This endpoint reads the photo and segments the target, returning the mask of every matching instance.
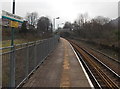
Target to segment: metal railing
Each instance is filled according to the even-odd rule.
[[[2,55],[2,86],[5,87],[19,87],[31,74],[45,59],[49,54],[49,52],[50,54],[52,50],[53,51],[57,44],[59,40],[59,36],[57,36],[59,35],[55,36],[51,38],[37,41],[33,42],[26,43],[15,45],[14,47],[8,46],[10,47],[1,48],[0,50],[5,50],[7,51],[3,51],[0,55],[1,57]],[[11,66],[11,65],[12,62],[12,65],[15,65],[13,66]],[[14,61],[12,61],[13,59],[14,57]],[[13,50],[10,49],[13,48]]]

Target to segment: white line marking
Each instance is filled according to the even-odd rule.
[[[85,76],[86,76],[89,83],[92,89],[95,89],[88,75],[81,62],[77,54],[71,44],[69,43],[71,47],[77,58],[85,74]]]

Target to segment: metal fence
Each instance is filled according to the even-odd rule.
[[[18,86],[22,84],[20,83],[23,83],[27,78],[28,80],[29,75],[42,63],[49,54],[52,50],[53,51],[59,40],[59,36],[54,36],[54,37],[47,39],[37,41],[33,42],[26,43],[22,44],[16,45],[13,47],[11,47],[1,48],[0,50],[4,50],[0,56],[2,56],[2,86],[5,87],[20,87]],[[12,48],[12,50],[10,49]]]

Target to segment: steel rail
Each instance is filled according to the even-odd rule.
[[[96,57],[85,49],[86,48],[81,48],[76,42],[75,44],[83,50],[89,55],[92,57],[105,67],[114,74],[119,78],[120,78],[120,75],[118,74],[113,70],[104,63],[101,61]]]
[[[120,78],[120,75],[118,74],[105,64],[102,62],[97,58],[86,50],[83,48],[81,48],[85,51],[87,52],[85,53],[87,53],[96,60],[100,63],[110,71],[114,74],[119,78]]]
[[[101,54],[106,57],[120,64],[120,61],[119,60],[112,57],[100,51],[90,47],[87,47],[90,49],[96,52]]]
[[[120,61],[111,57],[104,53],[98,50],[96,50],[92,48],[89,48],[105,56],[114,61],[115,61],[120,64]]]
[[[96,83],[99,88],[102,89],[101,85],[100,84],[97,80],[96,78],[86,63],[80,54],[77,50],[75,50],[77,53],[82,62],[85,66],[83,66],[87,68],[87,69],[90,73],[90,74]],[[96,86],[95,85],[95,87],[96,87]]]

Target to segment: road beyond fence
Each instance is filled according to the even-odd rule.
[[[10,47],[1,48],[0,50],[4,51],[0,54],[1,57],[2,55],[2,87],[19,87],[26,79],[27,81],[27,79],[45,59],[55,48],[59,40],[59,36],[57,35],[48,39],[41,40],[33,42],[25,43],[16,45],[13,47],[10,46]],[[10,49],[12,48],[13,50]],[[11,65],[12,62],[12,67]]]

